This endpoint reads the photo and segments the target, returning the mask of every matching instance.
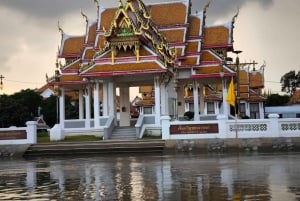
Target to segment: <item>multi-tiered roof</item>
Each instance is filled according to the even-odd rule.
[[[146,5],[140,0],[127,0],[124,4],[121,0],[117,8],[103,8],[97,4],[98,13],[96,21],[91,21],[87,16],[83,14],[86,20],[86,33],[82,36],[73,36],[67,35],[61,28],[62,38],[58,56],[66,61],[65,65],[61,66],[59,77],[54,83],[61,85],[76,87],[82,86],[86,84],[86,80],[95,78],[100,79],[113,78],[127,76],[134,76],[131,78],[142,83],[146,83],[150,76],[167,74],[173,76],[174,71],[187,72],[185,79],[203,79],[220,78],[220,72],[223,72],[222,76],[231,77],[236,75],[236,71],[225,63],[225,58],[228,52],[233,51],[233,33],[234,23],[236,16],[234,16],[232,21],[223,25],[208,27],[205,24],[206,13],[209,3],[204,7],[203,11],[191,14],[191,4],[190,0],[182,0],[180,1]],[[259,87],[263,87],[263,78],[260,82],[262,82]]]

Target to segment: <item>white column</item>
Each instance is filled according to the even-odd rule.
[[[265,118],[264,115],[264,111],[263,102],[260,102],[259,105],[259,107],[260,119],[264,119]],[[250,113],[249,116],[250,118]]]
[[[90,122],[91,117],[90,104],[90,96],[91,92],[90,85],[88,85],[86,89],[85,100],[85,109],[86,113],[85,120],[85,128],[89,128],[91,127]]]
[[[162,115],[169,115],[168,109],[167,92],[166,85],[164,84],[162,84],[160,88],[161,92],[161,111]]]
[[[84,112],[83,101],[84,103],[83,98],[83,91],[81,88],[79,91],[79,119],[83,119],[84,117]]]
[[[220,114],[220,111],[219,108],[220,110],[219,106],[219,102],[214,102],[215,114],[218,114],[216,115]]]
[[[184,85],[179,82],[178,85],[179,87],[177,93],[177,104],[176,102],[177,106],[176,105],[177,109],[177,119],[180,115],[181,117],[184,116],[185,109],[184,106],[185,101],[184,98]]]
[[[194,106],[194,119],[195,121],[199,121],[200,120],[199,111],[199,99],[198,88],[198,84],[196,80],[194,80],[193,83],[193,90]]]
[[[103,82],[103,99],[102,106],[103,112],[103,116],[108,116],[108,84],[105,80],[105,82]]]
[[[96,128],[100,127],[100,114],[99,109],[100,111],[99,98],[99,84],[98,80],[96,80],[94,88],[94,127]]]
[[[160,112],[161,114],[160,110],[161,111],[160,105],[161,107],[160,102],[160,90],[159,81],[158,77],[155,77],[154,83],[155,91],[155,124],[160,125]]]
[[[199,105],[200,109],[199,107],[200,114],[204,114],[207,107],[205,108],[204,93],[204,85],[201,83],[199,86],[199,95],[198,93],[199,97],[199,101],[198,99],[199,103]]]
[[[110,81],[108,84],[108,115],[113,116],[115,116],[115,92],[116,94],[115,90],[114,83]]]
[[[227,96],[228,91],[227,93],[227,91],[226,82],[223,78],[222,83],[222,96],[223,98],[222,102],[223,108],[223,113],[228,119],[229,111],[229,105],[226,100]]]
[[[249,102],[245,102],[245,110],[246,116],[250,117],[250,103]],[[262,107],[262,111],[263,113],[263,109]]]
[[[120,87],[120,123],[119,121],[120,126],[130,126],[130,110],[129,91],[129,87],[127,86],[124,86]]]
[[[59,90],[61,90],[61,94],[59,98],[59,117],[60,117],[59,119],[60,125],[62,129],[64,128],[65,114],[65,92],[63,87]]]

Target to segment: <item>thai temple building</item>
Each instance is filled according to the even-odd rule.
[[[54,88],[59,98],[59,124],[52,128],[52,132],[67,134],[73,133],[99,133],[107,140],[115,130],[123,128],[133,128],[138,139],[146,133],[162,134],[161,123],[162,117],[169,117],[171,121],[181,121],[198,122],[210,120],[217,120],[217,116],[221,114],[228,119],[243,118],[260,119],[264,118],[263,104],[265,100],[261,93],[264,86],[264,68],[254,69],[252,64],[244,64],[239,62],[238,55],[241,51],[235,51],[233,35],[234,25],[237,15],[233,15],[232,20],[227,23],[216,26],[206,26],[206,16],[209,7],[209,3],[199,12],[191,13],[192,7],[190,0],[184,0],[146,5],[142,0],[120,0],[117,8],[104,8],[96,1],[97,16],[96,20],[92,20],[82,13],[86,23],[86,34],[78,36],[66,34],[60,26],[61,42],[59,48],[57,66],[54,77],[48,79],[48,85]],[[78,119],[69,120],[64,117],[64,99],[67,94],[77,94],[79,105],[79,114]],[[130,87],[138,88],[140,98],[136,103],[139,113],[138,119],[133,122],[131,116]],[[236,103],[235,109],[226,102],[229,83],[233,79],[235,83]],[[234,61],[228,59],[230,53],[237,53]],[[187,119],[187,113],[192,114]]]

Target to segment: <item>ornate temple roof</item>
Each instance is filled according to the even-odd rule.
[[[111,77],[129,75],[147,75],[165,73],[172,74],[174,69],[185,72],[192,72],[184,79],[211,79],[220,78],[220,72],[224,73],[224,77],[232,77],[236,76],[236,72],[223,61],[227,53],[233,51],[233,32],[236,15],[227,23],[211,27],[206,26],[205,22],[207,9],[209,8],[209,3],[199,12],[191,14],[191,0],[184,0],[172,2],[159,3],[146,5],[142,0],[122,0],[117,8],[107,8],[97,5],[98,12],[96,21],[88,19],[86,15],[83,15],[86,21],[86,33],[82,36],[70,36],[63,32],[61,28],[62,38],[60,47],[58,57],[66,59],[66,63],[60,70],[60,84],[86,84],[82,80],[85,78],[92,78]],[[248,97],[258,89],[264,86],[263,73],[258,72],[247,74],[247,82],[248,86],[246,92]]]

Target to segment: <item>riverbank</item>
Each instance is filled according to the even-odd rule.
[[[80,155],[89,154],[110,154],[121,153],[125,154],[136,153],[156,153],[169,154],[181,152],[198,153],[221,152],[265,152],[288,151],[300,151],[300,138],[250,138],[246,139],[200,139],[178,140],[164,140],[156,139],[134,140],[109,140],[101,141],[63,142],[41,143],[29,145],[0,145],[0,157],[26,157],[43,156],[72,155],[76,154]]]

